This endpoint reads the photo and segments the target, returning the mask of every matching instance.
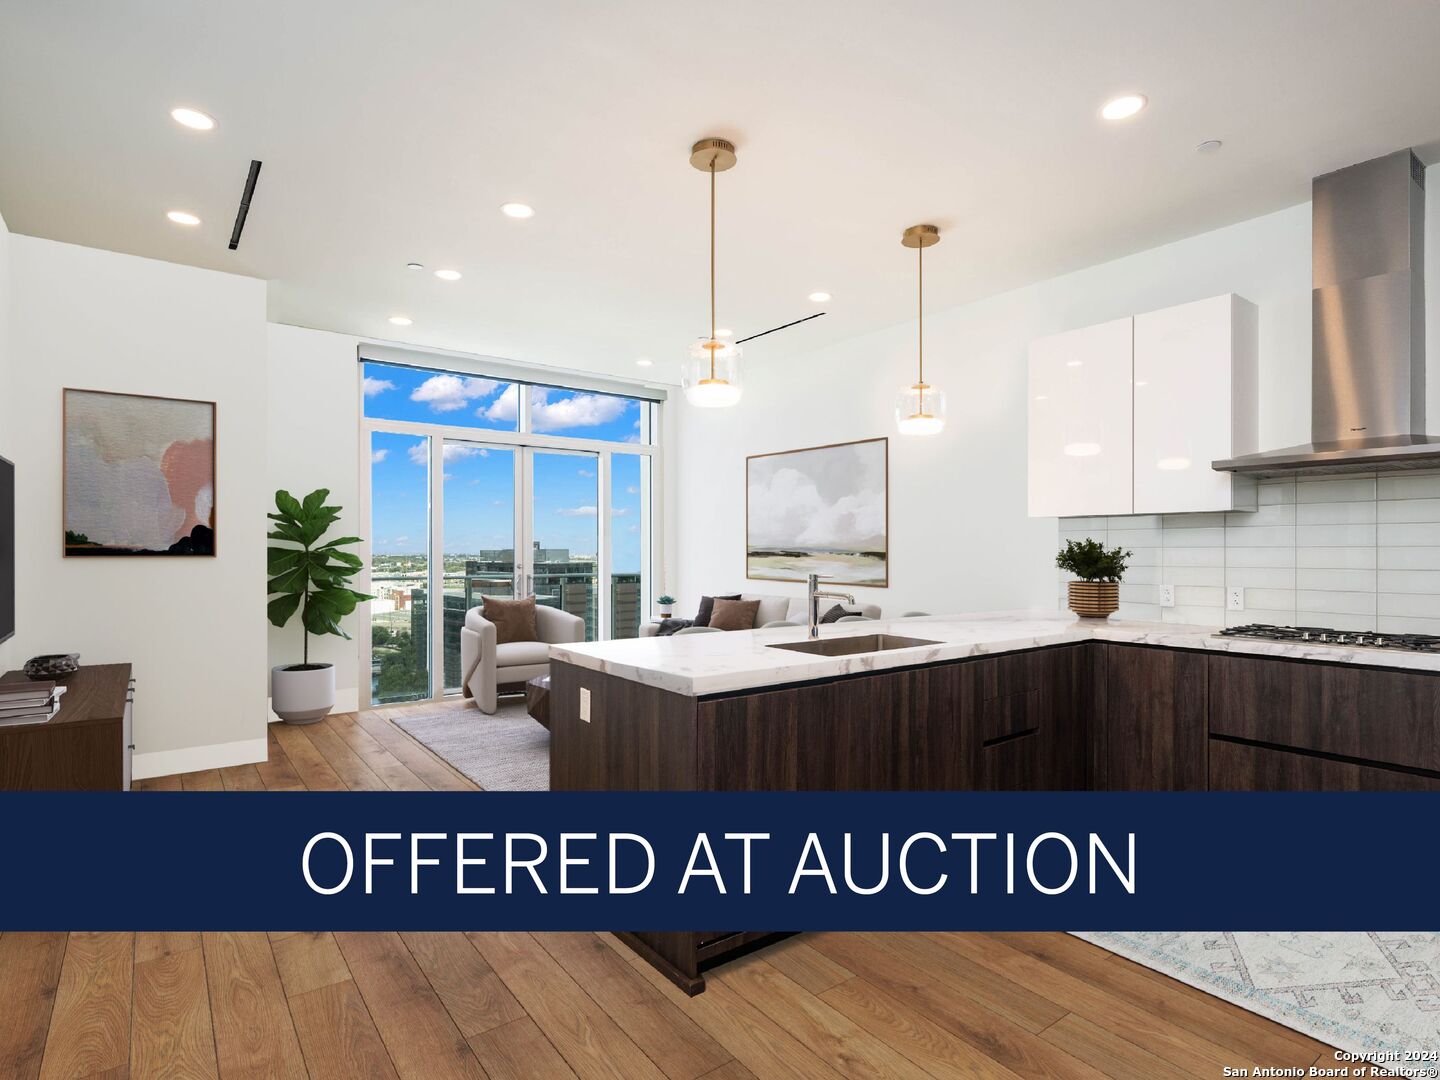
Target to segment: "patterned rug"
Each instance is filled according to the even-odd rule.
[[[397,717],[393,722],[483,789],[489,791],[549,791],[549,732],[527,714],[523,699],[502,699],[494,715],[483,714],[472,704],[463,709],[452,708],[430,715]]]
[[[1396,1060],[1380,1061],[1380,1054],[1408,1052],[1422,1057],[1398,1063],[1418,1076],[1438,1063],[1423,1056],[1440,1051],[1440,933],[1208,933],[1079,933],[1074,935],[1343,1050],[1350,1051],[1393,1070]]]

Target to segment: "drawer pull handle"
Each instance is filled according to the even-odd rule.
[[[1036,726],[1027,729],[998,736],[982,741],[981,746],[986,749],[1022,738],[1036,734],[1040,728]]]

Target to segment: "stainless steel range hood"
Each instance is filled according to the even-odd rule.
[[[1403,150],[1313,179],[1312,403],[1312,442],[1211,463],[1214,469],[1258,476],[1430,468],[1440,468],[1440,437],[1426,435],[1423,244],[1424,216],[1424,169],[1411,150]]]

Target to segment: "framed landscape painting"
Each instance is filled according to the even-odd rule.
[[[215,403],[66,388],[64,392],[64,477],[63,482],[64,552],[65,556],[213,556],[215,552]]]
[[[747,457],[747,578],[764,580],[803,581],[813,572],[826,582],[883,587],[888,585],[888,438],[865,440]]]

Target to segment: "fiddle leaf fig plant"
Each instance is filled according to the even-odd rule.
[[[341,625],[341,620],[354,611],[358,603],[373,597],[349,588],[352,578],[363,568],[359,556],[339,549],[362,542],[360,537],[344,536],[320,543],[328,529],[339,519],[341,507],[326,504],[329,489],[318,489],[298,500],[285,490],[276,491],[276,512],[266,515],[275,523],[267,537],[274,542],[268,549],[268,613],[271,624],[282,628],[299,610],[302,624],[303,664],[308,667],[308,639],[310,635],[335,635],[349,640],[350,636]]]
[[[1080,541],[1070,540],[1056,556],[1056,566],[1072,574],[1079,580],[1089,582],[1118,582],[1122,579],[1131,551],[1116,547],[1108,550],[1096,540],[1088,538]]]

